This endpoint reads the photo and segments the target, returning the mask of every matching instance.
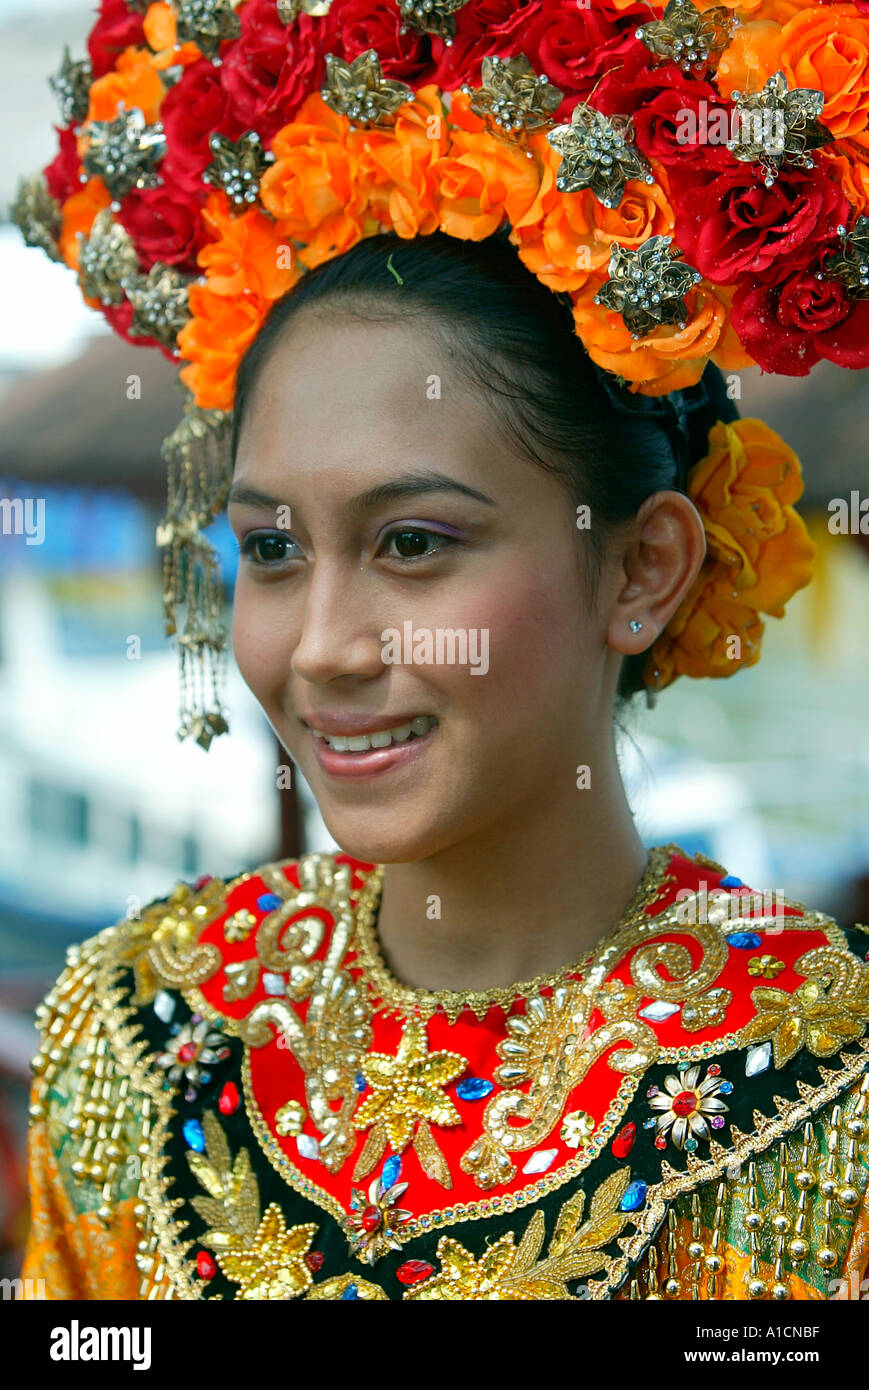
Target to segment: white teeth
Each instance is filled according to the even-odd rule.
[[[314,736],[325,740],[331,749],[340,752],[360,752],[367,751],[371,748],[387,748],[393,743],[403,743],[412,736],[421,737],[437,724],[437,720],[429,716],[418,716],[404,725],[366,735],[339,735],[331,736],[315,729],[311,730]]]

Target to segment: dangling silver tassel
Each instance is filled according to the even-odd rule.
[[[231,429],[231,413],[198,408],[188,393],[184,417],[161,445],[161,453],[168,466],[168,497],[166,514],[156,531],[157,545],[163,549],[163,598],[167,636],[175,636],[180,659],[179,739],[192,737],[207,751],[213,738],[228,731],[221,695],[227,635],[220,621],[223,595],[217,552],[202,533],[225,506],[230,480],[229,444]],[[184,606],[183,629],[179,615]]]

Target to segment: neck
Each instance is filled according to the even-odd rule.
[[[398,980],[411,987],[434,990],[486,990],[551,973],[583,956],[621,918],[634,895],[648,861],[627,802],[613,749],[606,767],[595,763],[595,792],[575,789],[570,781],[564,796],[548,795],[513,819],[492,824],[476,835],[424,859],[386,865],[377,930],[383,960]]]

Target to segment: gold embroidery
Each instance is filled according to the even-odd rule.
[[[732,1000],[732,992],[726,988],[716,987],[705,991],[693,1000],[686,1000],[682,1008],[680,1017],[683,1027],[690,1032],[720,1025],[724,1020],[727,1008]]]
[[[771,954],[764,954],[751,957],[748,963],[748,974],[753,977],[761,977],[767,979],[774,979],[785,969],[785,963]]]
[[[447,1188],[453,1186],[449,1170],[427,1122],[442,1126],[453,1126],[463,1123],[452,1101],[443,1094],[443,1088],[467,1069],[467,1060],[458,1054],[446,1051],[428,1052],[425,1023],[412,1020],[406,1024],[395,1058],[379,1053],[371,1053],[360,1061],[360,1070],[372,1092],[365,1098],[353,1120],[356,1129],[372,1128],[354,1169],[353,1181],[361,1179],[377,1164],[388,1142],[395,1153],[400,1153],[412,1142],[427,1175]]]
[[[412,1214],[396,1205],[409,1186],[408,1182],[396,1182],[385,1189],[380,1178],[375,1178],[369,1187],[367,1199],[363,1192],[354,1188],[351,1200],[351,1210],[342,1223],[352,1255],[373,1265],[377,1259],[393,1250],[401,1250],[400,1229],[409,1219]]]
[[[341,1301],[350,1286],[355,1289],[355,1297],[360,1300],[381,1301],[389,1301],[388,1296],[378,1285],[352,1274],[346,1274],[329,1278],[312,1287],[306,1295],[306,1301],[315,1300]]]
[[[793,994],[778,989],[761,986],[752,991],[751,999],[759,1013],[742,1030],[743,1045],[772,1040],[775,1067],[780,1069],[805,1045],[815,1056],[830,1057],[847,1042],[861,1036],[869,1019],[869,969],[848,951],[823,946],[803,954],[795,963],[794,970],[808,978]]]
[[[624,925],[640,917],[662,894],[673,878],[668,868],[672,855],[685,853],[674,844],[652,848],[649,853],[647,866],[634,897],[617,925],[610,930],[598,945],[579,961],[566,965],[554,973],[545,974],[508,986],[481,991],[431,991],[403,985],[388,970],[380,954],[374,925],[382,891],[383,867],[379,865],[368,879],[359,896],[357,914],[357,928],[354,943],[362,971],[373,1000],[406,1017],[428,1018],[439,1009],[445,1013],[449,1022],[453,1024],[463,1010],[469,1009],[481,1020],[494,1005],[508,1011],[513,1003],[576,974],[581,974],[597,956],[603,944],[622,931]]]
[[[123,926],[124,938],[119,944],[119,958],[133,968],[136,984],[133,1003],[149,1004],[162,984],[173,988],[185,983],[196,984],[209,977],[221,964],[220,954],[214,946],[197,947],[199,935],[225,908],[226,885],[223,880],[211,878],[199,890],[184,882],[179,882],[165,901],[155,903],[146,908],[140,917],[128,920]]]
[[[603,1268],[610,1262],[602,1248],[619,1236],[630,1218],[619,1207],[630,1180],[629,1168],[616,1171],[598,1187],[592,1199],[588,1220],[581,1225],[586,1195],[581,1189],[561,1207],[546,1257],[540,1259],[545,1233],[545,1220],[542,1210],[534,1213],[517,1248],[512,1231],[494,1242],[477,1261],[459,1242],[449,1237],[441,1237],[437,1252],[442,1271],[404,1294],[405,1300],[570,1300],[566,1284]]]

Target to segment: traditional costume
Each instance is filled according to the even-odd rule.
[[[50,1298],[807,1299],[859,1296],[867,1255],[867,940],[790,901],[773,912],[719,865],[669,846],[654,850],[633,904],[587,958],[549,976],[480,994],[427,993],[398,984],[377,954],[376,915],[383,869],[337,853],[266,865],[231,880],[187,884],[76,948],[42,1011],[30,1134],[33,1223],[24,1274],[45,1279]],[[869,16],[866,5],[753,0],[742,6],[548,0],[186,0],[142,6],[104,0],[83,61],[66,56],[53,84],[61,102],[60,152],[44,173],[22,183],[13,213],[27,240],[75,269],[85,298],[123,336],[184,363],[185,418],[163,446],[170,469],[169,509],[161,527],[168,632],[177,633],[182,664],[181,733],[207,745],[227,728],[217,682],[223,645],[215,555],[203,531],[225,503],[235,371],[271,308],[306,272],[376,232],[480,239],[504,229],[530,272],[568,300],[577,333],[594,364],[637,400],[670,412],[677,441],[707,362],[803,375],[821,358],[851,368],[869,365]],[[706,524],[707,558],[691,592],[649,652],[645,681],[651,693],[680,676],[726,676],[758,659],[763,626],[810,577],[811,545],[794,505],[803,489],[796,454],[760,420],[718,421],[684,483]]]

